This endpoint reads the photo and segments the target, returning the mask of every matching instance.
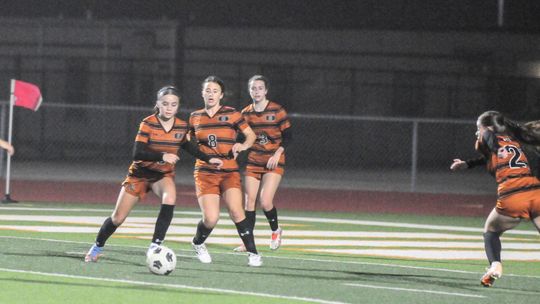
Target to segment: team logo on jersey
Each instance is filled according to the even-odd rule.
[[[184,135],[184,133],[182,132],[178,132],[180,133],[175,133],[174,137],[177,139],[181,139]]]
[[[220,116],[219,119],[219,121],[228,121],[229,119],[229,117],[227,116]]]
[[[274,121],[276,120],[276,116],[274,115],[267,115],[266,118],[267,121]]]

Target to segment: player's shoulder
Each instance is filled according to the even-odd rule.
[[[196,110],[190,113],[190,118],[193,117],[201,116],[202,115],[205,113],[205,109],[204,108],[202,109]]]
[[[147,122],[154,123],[158,122],[158,120],[155,114],[152,114],[142,119],[142,122]]]
[[[234,107],[228,106],[222,106],[220,110],[219,111],[220,114],[228,114],[239,113]]]
[[[250,104],[246,106],[241,110],[242,115],[243,114],[245,114],[250,113],[254,111],[253,104]]]
[[[281,111],[283,110],[284,112],[285,108],[282,105],[277,102],[273,101],[269,101],[269,102],[267,106],[267,110]]]
[[[174,125],[177,127],[187,127],[188,123],[182,119],[177,117],[175,117],[175,121]]]

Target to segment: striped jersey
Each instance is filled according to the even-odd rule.
[[[231,107],[226,106],[222,106],[213,116],[209,116],[205,109],[198,110],[191,113],[189,121],[191,139],[196,139],[199,149],[211,158],[215,157],[220,158],[223,162],[222,170],[217,170],[214,166],[201,160],[197,159],[195,165],[195,170],[214,172],[229,172],[238,171],[238,165],[236,161],[232,156],[231,150],[236,141],[237,134],[245,130],[248,126],[240,112]]]
[[[143,120],[140,124],[138,132],[136,136],[135,141],[146,143],[149,149],[157,152],[178,154],[181,145],[187,140],[186,136],[188,131],[188,126],[186,122],[178,118],[174,117],[174,123],[172,129],[166,132],[156,115],[154,114],[143,119]],[[139,176],[149,170],[159,173],[166,173],[173,172],[176,166],[162,161],[147,161],[135,160],[131,165],[129,169],[130,176]]]
[[[501,134],[495,134],[498,146],[495,151],[491,151],[488,167],[495,175],[496,180],[498,184],[498,197],[502,198],[509,195],[535,189],[540,189],[540,181],[531,172],[530,166],[525,154],[520,143],[510,136]],[[480,146],[484,146],[480,142]]]
[[[269,101],[264,110],[260,112],[255,111],[253,103],[245,107],[242,111],[243,117],[253,130],[258,138],[249,150],[250,152],[248,161],[264,167],[269,159],[280,146],[282,142],[282,132],[291,126],[287,113],[283,107],[275,102]]]

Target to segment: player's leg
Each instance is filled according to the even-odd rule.
[[[260,179],[249,175],[244,175],[244,192],[245,190],[244,196],[245,200],[244,202],[245,214],[250,224],[250,228],[253,230],[255,225],[256,219],[256,206],[260,183]]]
[[[502,265],[500,256],[501,252],[501,244],[500,237],[502,233],[517,226],[520,223],[521,219],[499,214],[494,207],[486,221],[483,235],[486,255],[490,266],[487,271],[481,279],[481,284],[486,287],[491,287],[494,281],[502,276]]]
[[[281,181],[282,175],[275,173],[270,172],[263,175],[261,184],[260,189],[259,200],[262,208],[270,226],[272,233],[270,247],[273,250],[277,250],[281,244],[281,240],[282,230],[279,226],[277,210],[273,203],[274,197],[277,190]]]
[[[223,193],[223,197],[228,209],[231,219],[235,224],[239,235],[248,253],[248,266],[262,266],[262,260],[256,249],[253,232],[246,217],[242,204],[242,194],[240,186],[240,177],[238,175],[231,178],[225,186]]]
[[[193,247],[199,260],[203,263],[211,263],[212,260],[204,243],[216,225],[219,219],[219,205],[220,197],[216,194],[205,194],[198,197],[198,201],[203,217],[197,226],[197,230],[192,242]]]
[[[152,190],[161,200],[160,211],[156,220],[154,232],[149,250],[151,250],[160,245],[161,245],[164,240],[173,217],[176,199],[176,187],[174,180],[171,176],[165,176],[164,178],[152,184]]]
[[[85,257],[85,262],[97,262],[102,253],[103,247],[108,239],[125,220],[134,206],[139,201],[139,197],[127,192],[125,186],[123,186],[119,194],[115,208],[111,216],[106,219],[102,225],[97,235],[95,243],[88,252]]]
[[[245,216],[248,222],[250,228],[253,232],[256,221],[256,206],[258,194],[259,190],[260,180],[248,172],[244,176],[244,202]],[[247,252],[246,248],[243,244],[233,249],[238,252]]]

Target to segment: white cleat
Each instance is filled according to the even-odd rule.
[[[279,228],[277,230],[272,232],[270,245],[270,249],[272,250],[276,250],[280,247],[282,239],[282,230],[283,229]]]
[[[254,267],[258,267],[262,266],[263,262],[262,261],[262,257],[261,255],[249,252],[248,253],[248,266]]]
[[[205,263],[211,263],[212,261],[212,259],[204,243],[199,245],[193,244],[192,242],[192,246],[195,251],[196,255],[200,262]]]
[[[493,262],[489,268],[488,268],[486,273],[482,276],[481,281],[481,285],[485,287],[492,287],[495,281],[501,277],[502,277],[502,264],[499,262]]]
[[[146,256],[149,256],[154,250],[160,246],[161,245],[159,245],[155,243],[151,243],[147,251]]]

